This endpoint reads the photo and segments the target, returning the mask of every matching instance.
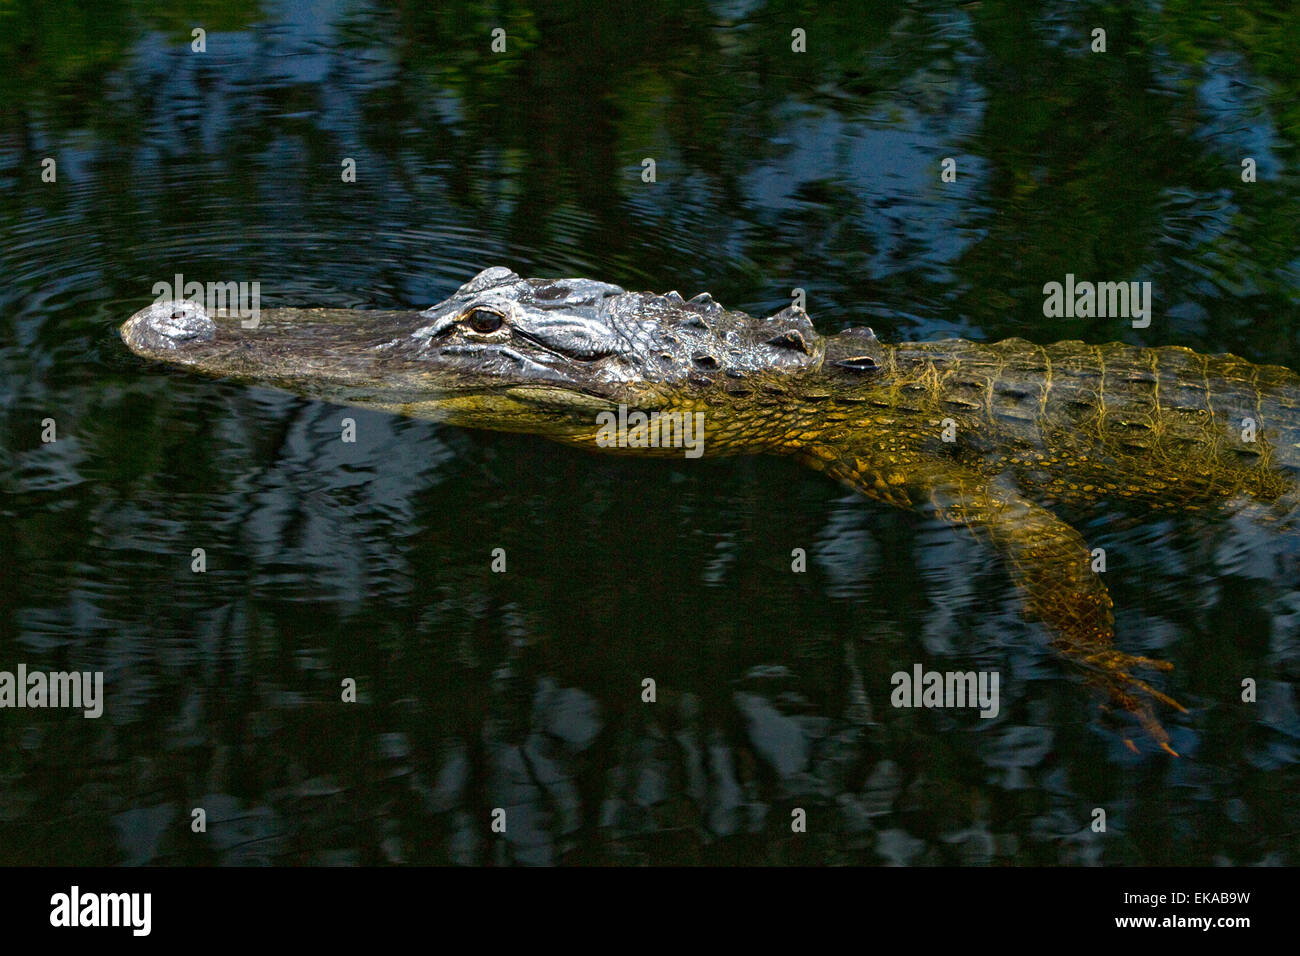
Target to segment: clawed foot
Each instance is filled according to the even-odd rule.
[[[1169,736],[1155,715],[1151,702],[1157,701],[1184,713],[1188,712],[1180,703],[1133,675],[1132,671],[1140,668],[1170,672],[1174,666],[1168,662],[1127,654],[1110,646],[1088,653],[1079,653],[1077,649],[1072,649],[1068,656],[1071,661],[1085,670],[1089,684],[1104,691],[1112,703],[1136,717],[1148,735],[1164,750],[1174,756],[1180,756],[1171,746]],[[1135,753],[1138,749],[1131,739],[1126,738],[1125,742]]]

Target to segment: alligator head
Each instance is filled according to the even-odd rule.
[[[597,414],[622,407],[645,412],[704,412],[714,424],[757,392],[769,403],[790,383],[822,367],[827,345],[802,310],[792,307],[764,320],[726,310],[705,293],[687,301],[673,291],[664,295],[628,292],[617,286],[587,279],[524,279],[502,266],[483,271],[446,300],[422,312],[286,309],[264,310],[255,325],[228,313],[210,313],[191,301],[156,303],[132,316],[120,329],[124,341],[137,354],[207,374],[276,387],[311,397],[489,429],[534,432],[586,445],[594,438]]]

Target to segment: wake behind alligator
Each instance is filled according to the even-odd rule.
[[[823,337],[796,306],[764,319],[725,309],[708,296],[651,295],[587,279],[526,279],[498,266],[484,271],[445,301],[425,311],[265,310],[254,324],[186,301],[156,303],[131,317],[120,332],[135,353],[202,373],[280,388],[319,399],[482,428],[539,434],[569,444],[615,453],[681,455],[681,449],[607,440],[611,416],[622,407],[679,422],[703,420],[705,454],[765,453],[791,456],[882,502],[923,511],[971,530],[997,550],[1023,596],[1026,610],[1051,629],[1053,646],[1117,704],[1136,716],[1157,744],[1173,752],[1153,705],[1183,708],[1134,673],[1171,666],[1114,647],[1112,603],[1084,539],[1053,507],[1121,499],[1145,509],[1183,511],[1244,506],[1292,533],[1300,501],[1300,377],[1285,367],[1255,365],[1233,355],[1206,356],[1180,347],[1140,348],[1117,344],[946,341],[887,345],[863,328]]]

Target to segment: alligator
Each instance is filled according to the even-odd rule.
[[[723,308],[710,295],[643,294],[591,279],[525,279],[502,266],[482,271],[443,302],[426,310],[264,309],[254,322],[186,300],[158,302],[136,313],[120,329],[127,346],[139,355],[200,373],[283,389],[311,398],[479,428],[534,433],[575,446],[622,454],[682,455],[671,441],[610,441],[609,421],[636,421],[627,410],[679,424],[703,417],[705,454],[764,453],[790,456],[881,502],[924,512],[972,531],[996,550],[1017,585],[1027,614],[1045,623],[1053,647],[1166,751],[1176,753],[1155,710],[1183,707],[1137,674],[1172,669],[1165,661],[1128,654],[1114,645],[1113,603],[1082,535],[1055,512],[1100,501],[1125,501],[1142,510],[1192,511],[1244,506],[1291,529],[1300,510],[1300,377],[1286,368],[1253,364],[1233,355],[1206,356],[1178,346],[1151,348],[1069,341],[1041,346],[1019,338],[989,343],[959,339],[889,345],[864,327],[820,336],[805,311],[794,305],[764,319]]]

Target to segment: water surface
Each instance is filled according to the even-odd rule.
[[[1211,3],[873,3],[673,3],[614,9],[573,4],[158,3],[0,4],[0,669],[102,670],[106,713],[0,710],[0,861],[8,863],[616,863],[1298,864],[1300,609],[1295,541],[1239,520],[1143,517],[1108,508],[1070,517],[1108,556],[1120,646],[1176,664],[1162,686],[1191,709],[1167,721],[1183,759],[1132,751],[1022,613],[1003,567],[966,535],[864,500],[785,460],[637,461],[591,456],[528,436],[494,435],[342,408],[147,366],[124,349],[115,327],[171,278],[260,282],[263,306],[425,307],[494,263],[531,275],[583,275],[643,290],[711,293],[729,307],[770,314],[801,288],[820,331],[870,323],[883,341],[960,336],[1179,345],[1300,368],[1300,185],[1295,174],[1300,118],[1294,15],[1282,4],[1252,15]],[[913,667],[1000,672],[1000,715],[892,709],[890,675]],[[1153,282],[1153,322],[1044,318],[1042,286],[1066,277]],[[208,833],[191,833],[192,808],[208,811]],[[342,418],[356,418],[358,441],[339,442]],[[1242,679],[1258,681],[1258,703],[1240,702]],[[1107,53],[1089,51],[1095,26],[1107,28]],[[808,53],[791,52],[794,28],[807,30]],[[506,549],[507,572],[491,573],[492,549]],[[340,702],[343,680],[356,680],[357,703]],[[489,826],[496,807],[509,819],[504,838]],[[206,28],[206,53],[191,51],[193,28]],[[791,573],[794,548],[807,551],[807,572]],[[507,31],[506,52],[490,51],[493,28]]]

